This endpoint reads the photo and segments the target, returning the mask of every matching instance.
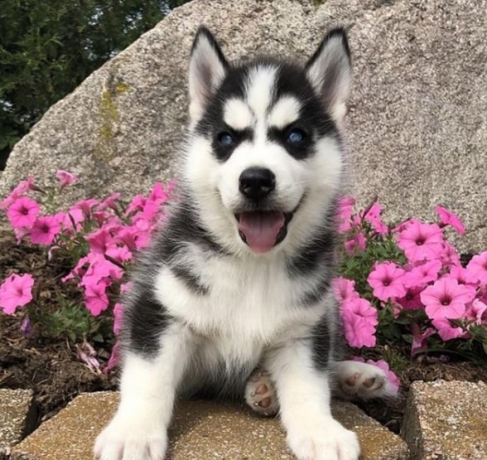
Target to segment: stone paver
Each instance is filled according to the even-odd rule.
[[[32,390],[20,390],[0,389],[0,460],[6,460],[10,452],[10,448],[21,441],[24,437],[32,431],[35,425],[36,419],[36,414]]]
[[[481,382],[475,383],[454,381],[449,383],[441,380],[436,382],[414,382],[411,387],[405,417],[403,421],[403,434],[411,449],[413,460],[487,460],[487,385]]]
[[[244,407],[228,403],[218,403],[214,401],[187,401],[179,403],[170,433],[171,452],[167,460],[206,460],[210,459],[233,460],[290,460],[294,458],[286,446],[284,433],[277,419],[264,419],[255,415]],[[81,395],[64,410],[47,422],[14,449],[11,460],[87,460],[92,458],[91,449],[96,436],[110,419],[118,403],[118,394],[108,392],[101,392]],[[408,450],[404,442],[398,437],[367,416],[354,405],[347,403],[337,403],[334,408],[335,415],[349,428],[357,432],[363,448],[363,460],[408,460]]]

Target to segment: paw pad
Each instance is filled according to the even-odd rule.
[[[277,396],[272,382],[268,373],[261,371],[255,371],[248,380],[245,392],[245,399],[247,403],[253,410],[262,415],[267,416],[271,416],[277,414],[278,410],[278,405]]]

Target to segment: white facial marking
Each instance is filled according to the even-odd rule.
[[[253,123],[253,116],[251,111],[248,106],[243,100],[237,99],[230,99],[225,103],[224,110],[224,122],[231,128],[235,130],[243,130],[250,127]]]
[[[280,129],[282,129],[289,125],[298,119],[300,114],[301,106],[300,102],[295,98],[291,96],[285,96],[278,101],[273,108],[268,118],[268,124],[273,127]]]
[[[264,120],[266,112],[271,103],[274,90],[274,84],[277,71],[276,67],[260,66],[251,70],[247,83],[247,101],[251,109],[260,120]]]

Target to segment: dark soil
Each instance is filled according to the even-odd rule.
[[[40,421],[49,418],[60,410],[80,392],[112,389],[116,387],[115,375],[96,374],[89,370],[87,366],[76,357],[76,344],[64,338],[52,339],[36,334],[31,338],[24,337],[20,330],[21,319],[25,314],[20,307],[16,316],[8,316],[0,313],[0,388],[25,389],[33,389],[38,405]],[[0,231],[0,282],[13,271],[21,273],[27,272],[32,273],[36,280],[42,280],[38,285],[48,286],[60,282],[59,278],[67,274],[68,267],[51,267],[42,251],[32,247],[16,245],[9,231]],[[99,359],[103,364],[109,358],[108,350],[99,350]],[[47,290],[36,295],[47,296]]]
[[[19,319],[0,315],[0,329],[2,333],[0,340],[0,388],[11,388],[32,389],[38,402],[39,420],[45,420],[55,414],[81,392],[87,392],[112,389],[116,387],[114,375],[96,374],[89,370],[86,365],[77,358],[76,351],[68,341],[41,339],[26,339],[19,333]]]
[[[49,418],[61,409],[79,393],[115,389],[117,381],[116,372],[109,375],[93,372],[76,357],[76,344],[69,340],[47,338],[37,334],[31,338],[25,338],[19,330],[20,320],[24,312],[20,311],[16,316],[7,316],[0,313],[0,388],[33,389],[39,406],[39,421]],[[445,362],[443,358],[425,356],[415,361],[404,361],[400,374],[402,386],[399,398],[387,401],[370,402],[360,405],[367,413],[395,432],[399,431],[408,390],[411,383],[416,380],[432,381],[437,379],[452,380],[483,381],[487,383],[487,367],[480,367],[474,364],[465,362]],[[13,270],[33,273],[36,279],[47,285],[57,283],[69,270],[68,266],[51,267],[42,251],[24,246],[16,246],[10,232],[0,230],[0,281]],[[98,349],[98,358],[103,365],[109,357],[108,349]]]

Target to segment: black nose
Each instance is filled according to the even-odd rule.
[[[239,180],[239,190],[245,196],[254,200],[259,200],[264,198],[272,192],[275,188],[275,175],[268,169],[256,167],[245,169],[241,174]]]

